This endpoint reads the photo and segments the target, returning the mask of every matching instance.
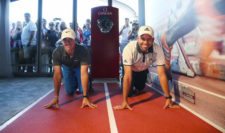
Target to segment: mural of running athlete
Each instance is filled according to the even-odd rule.
[[[202,71],[203,76],[206,70],[206,68],[202,62],[209,62],[211,61],[210,56],[213,50],[217,50],[221,54],[223,49],[223,44],[225,40],[225,1],[223,0],[193,0],[187,9],[187,11],[176,21],[177,22],[161,35],[161,42],[165,56],[166,60],[166,67],[169,71],[170,69],[171,51],[176,41],[192,31],[197,27],[199,28],[201,32],[200,41],[200,45],[201,47],[199,53],[200,62],[200,66]]]

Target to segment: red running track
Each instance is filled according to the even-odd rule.
[[[178,109],[169,109],[165,110],[162,108],[164,104],[164,98],[157,93],[146,87],[143,94],[130,98],[129,100],[134,110],[132,111],[127,110],[117,111],[112,111],[112,106],[114,106],[121,103],[122,98],[121,91],[119,88],[117,83],[94,83],[93,85],[95,93],[91,95],[91,100],[98,106],[97,109],[89,109],[91,108],[80,109],[82,99],[82,95],[76,95],[73,97],[67,97],[62,88],[60,96],[60,109],[44,109],[43,106],[51,100],[54,94],[52,93],[43,99],[21,116],[6,127],[0,131],[2,133],[111,133],[159,133],[216,133],[221,132],[216,129],[182,108]],[[105,96],[106,95],[105,90],[109,90],[110,99]]]

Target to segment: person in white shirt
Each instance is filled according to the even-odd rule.
[[[33,64],[35,63],[36,49],[36,36],[37,28],[36,24],[32,22],[30,18],[31,18],[31,17],[30,13],[26,13],[24,14],[25,20],[25,24],[22,31],[21,38],[23,49],[24,54],[25,64],[29,64],[27,67],[27,72],[33,72],[33,66],[30,66],[30,64]]]
[[[140,91],[144,89],[148,71],[149,66],[153,64],[157,66],[157,70],[160,82],[166,101],[164,107],[165,109],[168,108],[180,107],[176,105],[173,105],[172,98],[170,94],[168,83],[168,81],[165,69],[165,59],[164,54],[161,47],[155,43],[154,42],[154,34],[153,29],[149,26],[141,26],[138,32],[138,37],[136,41],[132,41],[124,48],[123,55],[124,76],[122,86],[123,84],[123,99],[122,104],[114,107],[114,109],[118,110],[127,108],[131,110],[132,110],[128,102],[128,94],[130,90],[134,87]]]

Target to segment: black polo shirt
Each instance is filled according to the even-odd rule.
[[[80,67],[81,64],[88,64],[89,66],[90,62],[89,55],[87,49],[84,47],[80,45],[76,45],[75,47],[75,51],[73,56],[71,57],[67,54],[63,46],[60,46],[55,49],[52,56],[53,56],[53,66],[59,65],[61,66],[62,64],[72,68],[75,67]]]

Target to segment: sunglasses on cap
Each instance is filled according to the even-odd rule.
[[[154,40],[154,38],[148,35],[141,35],[140,37],[142,41],[150,41]]]
[[[63,45],[67,46],[71,46],[73,44],[71,43],[75,41],[74,40],[70,38],[65,38],[62,40],[63,44]]]

